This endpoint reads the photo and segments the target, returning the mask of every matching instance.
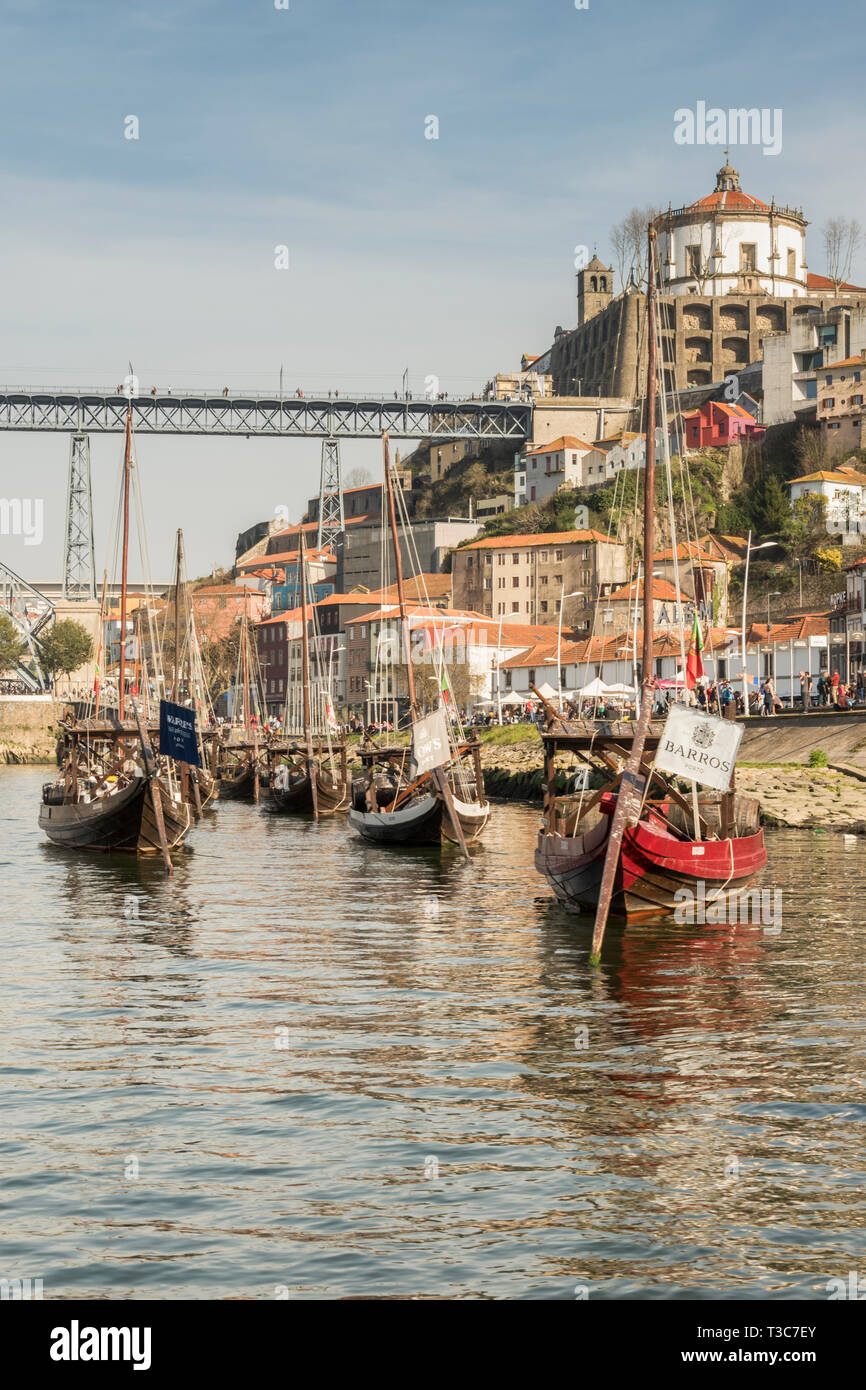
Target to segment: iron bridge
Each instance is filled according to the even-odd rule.
[[[513,440],[518,447],[531,435],[532,403],[524,401],[443,400],[365,397],[326,399],[319,397],[236,396],[160,393],[132,396],[133,427],[138,434],[345,438],[378,438],[385,429],[394,438]],[[0,389],[0,429],[11,431],[94,433],[123,433],[126,424],[127,396],[123,393],[62,392],[5,388]]]

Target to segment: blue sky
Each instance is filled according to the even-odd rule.
[[[711,190],[721,151],[673,143],[673,113],[696,104],[782,108],[785,140],[777,158],[750,147],[731,150],[746,190],[802,206],[811,222],[809,266],[823,270],[819,228],[829,215],[866,216],[857,126],[866,21],[858,3],[764,5],[595,0],[582,12],[569,0],[423,0],[293,0],[281,11],[270,0],[52,4],[3,0],[0,101],[5,284],[0,381],[9,384],[115,384],[130,358],[145,385],[274,387],[283,363],[287,387],[394,390],[407,364],[417,390],[430,372],[449,390],[471,389],[549,344],[554,327],[575,322],[573,247],[584,243],[606,255],[609,227],[634,205],[687,201]],[[318,484],[317,442],[143,440],[138,450],[152,509],[148,522],[156,570],[167,574],[173,526],[183,524],[194,572],[231,558],[236,531],[282,504],[297,508]],[[61,560],[66,440],[0,435],[0,495],[19,496],[24,485],[46,501],[46,539],[39,548],[0,536],[3,558],[30,578],[56,576]],[[98,565],[104,549],[120,441],[93,438]],[[344,465],[378,468],[376,445],[345,446]],[[273,269],[277,244],[290,247],[291,270]],[[424,139],[425,116],[439,117],[439,140]],[[138,116],[140,139],[124,140],[123,121]]]

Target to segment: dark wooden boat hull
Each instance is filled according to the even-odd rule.
[[[39,824],[53,844],[67,848],[90,849],[139,854],[144,856],[157,855],[162,853],[152,796],[160,795],[169,850],[179,848],[192,824],[192,811],[188,805],[175,800],[161,779],[148,780],[139,778],[109,796],[89,802],[56,805],[42,804],[39,813]]]
[[[271,804],[276,811],[290,813],[313,813],[313,801],[310,779],[306,771],[297,769],[297,776],[291,777],[287,786],[277,786],[272,779],[270,788]],[[328,815],[349,809],[349,792],[341,783],[334,783],[321,772],[316,781],[318,815]]]
[[[255,800],[255,769],[251,762],[242,766],[236,773],[232,767],[219,776],[218,790],[220,799],[231,800]]]
[[[734,838],[702,841],[680,840],[643,820],[638,825],[626,828],[616,872],[611,914],[628,922],[671,920],[684,902],[683,889],[700,899],[702,890],[707,904],[724,909],[767,863],[762,831]],[[535,868],[543,875],[564,907],[579,913],[593,914],[598,903],[611,820],[607,815],[584,834],[572,837],[541,832],[535,856]]]
[[[440,845],[444,842],[457,843],[455,832],[440,796],[429,794],[413,801],[396,811],[383,810],[373,813],[352,808],[348,813],[350,825],[364,838],[378,844],[405,845]],[[454,798],[455,810],[468,845],[479,838],[489,818],[489,803],[464,803]]]

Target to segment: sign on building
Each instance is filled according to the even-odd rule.
[[[660,770],[725,792],[729,787],[744,726],[734,722],[706,715],[681,705],[674,705],[668,715],[655,759],[655,766]]]

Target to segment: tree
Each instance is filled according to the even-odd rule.
[[[40,655],[40,663],[47,674],[53,679],[60,674],[68,676],[90,659],[93,653],[93,642],[91,637],[81,624],[71,619],[57,621],[39,641]]]
[[[762,535],[782,533],[790,521],[791,515],[791,507],[783,485],[777,477],[770,475],[765,478],[756,496],[754,512],[757,531]]]
[[[828,277],[833,281],[835,292],[838,293],[840,285],[847,281],[853,269],[854,259],[863,239],[863,234],[861,226],[857,219],[840,217],[829,219],[822,230]]]
[[[634,279],[639,289],[643,286],[647,270],[647,234],[649,223],[659,215],[659,210],[651,205],[644,208],[633,207],[629,213],[611,229],[611,240],[620,280],[620,287],[624,289],[629,273],[634,272]]]
[[[205,678],[212,703],[231,685],[237,669],[240,646],[241,623],[237,620],[228,634],[216,640],[201,642],[201,655]]]
[[[351,488],[361,487],[372,482],[370,471],[363,467],[354,467],[347,476],[346,485]],[[397,461],[399,464],[399,452]]]
[[[0,613],[0,674],[14,669],[25,654],[26,648],[21,638],[17,627],[7,613]]]

